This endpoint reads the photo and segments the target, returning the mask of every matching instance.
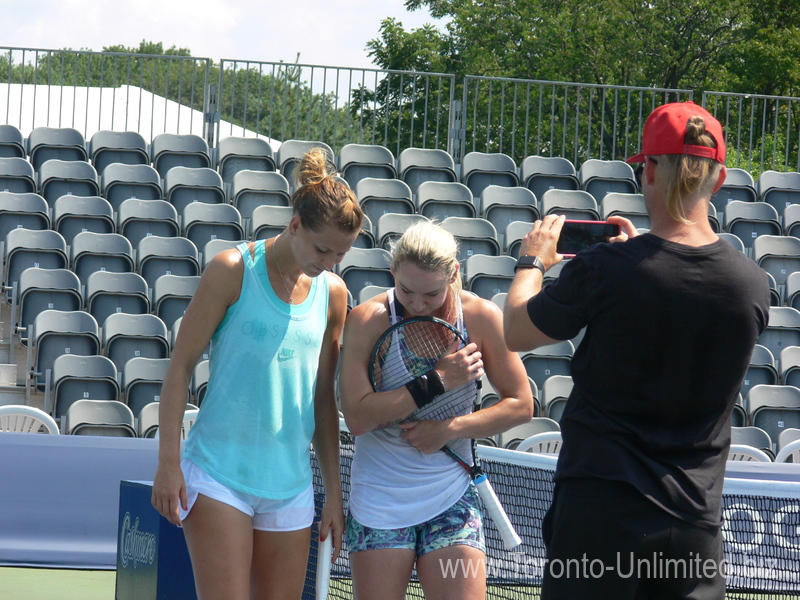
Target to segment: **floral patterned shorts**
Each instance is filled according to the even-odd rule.
[[[396,529],[376,529],[364,526],[357,522],[350,512],[348,513],[345,540],[349,552],[355,552],[367,550],[397,548],[414,550],[418,556],[452,545],[467,545],[485,552],[485,547],[480,502],[474,486],[470,485],[463,497],[448,509],[430,520],[418,525]]]

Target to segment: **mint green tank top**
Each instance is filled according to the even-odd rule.
[[[245,242],[237,247],[243,256],[244,268],[241,292],[237,301],[230,306],[212,338],[209,383],[198,417],[186,441],[184,455],[217,480],[235,490],[265,498],[282,499],[297,495],[308,486],[312,478],[309,447],[314,430],[314,393],[322,339],[327,326],[329,291],[326,273],[314,278],[307,299],[299,305],[289,305],[278,298],[269,282],[265,258],[265,240],[258,240],[253,258]]]

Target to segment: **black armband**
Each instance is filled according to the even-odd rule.
[[[440,376],[436,370],[433,369],[427,373],[418,377],[406,384],[406,386],[419,409],[433,401],[435,397],[444,393],[445,389]]]

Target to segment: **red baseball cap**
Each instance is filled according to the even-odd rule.
[[[661,105],[652,112],[645,123],[642,140],[642,149],[640,153],[627,159],[628,163],[643,163],[646,155],[683,154],[710,158],[724,165],[726,154],[726,147],[720,122],[705,109],[691,101]],[[686,126],[688,120],[695,116],[703,117],[706,131],[716,142],[717,148],[685,144]]]

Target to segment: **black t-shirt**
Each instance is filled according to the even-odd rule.
[[[579,254],[564,267],[558,280],[528,302],[528,314],[538,329],[554,339],[571,339],[586,325],[587,330],[571,362],[574,387],[561,420],[563,443],[555,478],[592,477],[629,482],[670,514],[699,525],[717,526],[721,521],[721,494],[730,436],[731,415],[757,338],[766,326],[769,312],[769,288],[765,272],[723,240],[698,248],[669,242],[648,233],[623,243],[601,244]]]

